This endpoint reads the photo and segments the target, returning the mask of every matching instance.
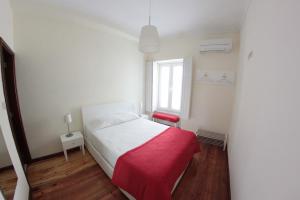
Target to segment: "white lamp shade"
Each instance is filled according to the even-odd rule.
[[[139,42],[139,50],[144,53],[154,53],[159,51],[160,47],[159,35],[156,27],[152,25],[145,25],[147,26],[143,26],[141,32]]]
[[[68,124],[72,123],[72,117],[70,113],[68,114],[66,114],[65,117],[65,122]]]

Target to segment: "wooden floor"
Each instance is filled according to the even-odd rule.
[[[69,154],[69,162],[65,162],[64,157],[60,156],[50,159],[38,162],[28,167],[29,182],[33,188],[33,199],[70,199],[75,200],[79,199],[90,200],[98,199],[105,200],[121,200],[127,198],[111,182],[89,153],[84,156],[83,157],[80,151]],[[201,152],[195,155],[191,163],[173,195],[173,199],[184,200],[229,200],[229,189],[227,156],[225,152],[219,147],[209,145],[205,144],[201,144]]]
[[[176,190],[173,196],[174,199],[187,200],[230,200],[230,190],[229,181],[228,166],[227,155],[226,151],[223,151],[221,147],[209,145],[210,144],[201,144],[201,152],[195,155],[188,169]]]
[[[13,168],[8,168],[10,169],[1,170],[0,173],[0,187],[5,196],[7,200],[9,200],[13,199],[14,193],[17,183],[17,176]]]

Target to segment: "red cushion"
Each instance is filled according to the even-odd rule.
[[[155,112],[152,117],[158,119],[164,120],[176,123],[180,120],[180,117],[176,115],[166,113],[156,112]]]

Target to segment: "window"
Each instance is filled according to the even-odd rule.
[[[174,60],[170,60],[160,61],[156,62],[157,69],[157,73],[153,73],[158,77],[153,77],[154,82],[157,82],[156,86],[158,90],[156,91],[157,95],[155,95],[157,99],[157,110],[179,113],[181,109],[182,86],[183,74],[183,59],[178,59]]]
[[[145,97],[145,111],[151,113],[155,111],[161,111],[169,113],[174,113],[180,115],[181,118],[185,119],[189,119],[190,110],[192,78],[192,58],[188,57],[190,58],[159,61],[147,61],[146,64]]]

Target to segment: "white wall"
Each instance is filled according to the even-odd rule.
[[[12,25],[13,23],[13,19],[11,7],[10,2],[9,0],[0,0],[0,6],[1,4],[0,10],[1,8],[0,17],[0,25],[1,23],[0,30],[0,35],[6,42],[12,49],[14,44],[13,37],[13,29]]]
[[[143,76],[144,70],[142,53],[138,53],[137,40],[120,32],[85,19],[66,14],[55,8],[48,8],[52,10],[42,10],[15,5],[15,46],[17,53],[16,61],[17,65],[16,72],[20,103],[27,138],[31,154],[34,158],[62,151],[59,135],[66,133],[67,129],[63,118],[66,113],[71,112],[73,117],[72,130],[82,130],[80,107],[85,105],[121,101],[140,102],[143,98]]]
[[[300,2],[295,0],[252,0],[243,28],[241,39],[242,47],[241,62],[237,96],[229,146],[229,162],[230,168],[232,200],[239,200],[296,200],[300,199],[299,184],[300,154],[299,147],[300,136],[299,132],[300,116],[300,92],[299,88],[300,82],[299,76],[300,72],[300,37],[299,17]],[[248,60],[248,54],[253,50],[253,57]]]
[[[234,86],[212,85],[205,84],[198,81],[196,81],[196,70],[218,70],[231,71],[235,72],[238,64],[239,48],[239,33],[228,33],[226,34],[212,34],[208,36],[203,35],[198,37],[186,36],[180,36],[175,38],[163,39],[161,42],[161,48],[160,52],[146,59],[161,60],[188,57],[193,57],[193,78],[192,91],[190,120],[182,120],[182,128],[189,129],[195,131],[199,128],[218,133],[228,133],[232,111],[235,87]],[[199,49],[199,44],[201,40],[205,40],[211,38],[225,38],[233,38],[234,44],[233,51],[230,53],[214,53],[200,54]]]
[[[14,199],[20,200],[28,198],[29,192],[29,186],[26,179],[15,145],[11,131],[6,110],[2,106],[5,100],[4,99],[2,80],[1,71],[0,69],[0,101],[1,105],[0,110],[0,132],[2,132],[5,142],[15,170],[18,177],[17,187],[16,187]],[[12,48],[14,47],[13,30],[13,21],[12,12],[9,0],[0,0],[0,36],[6,41],[8,45]]]

